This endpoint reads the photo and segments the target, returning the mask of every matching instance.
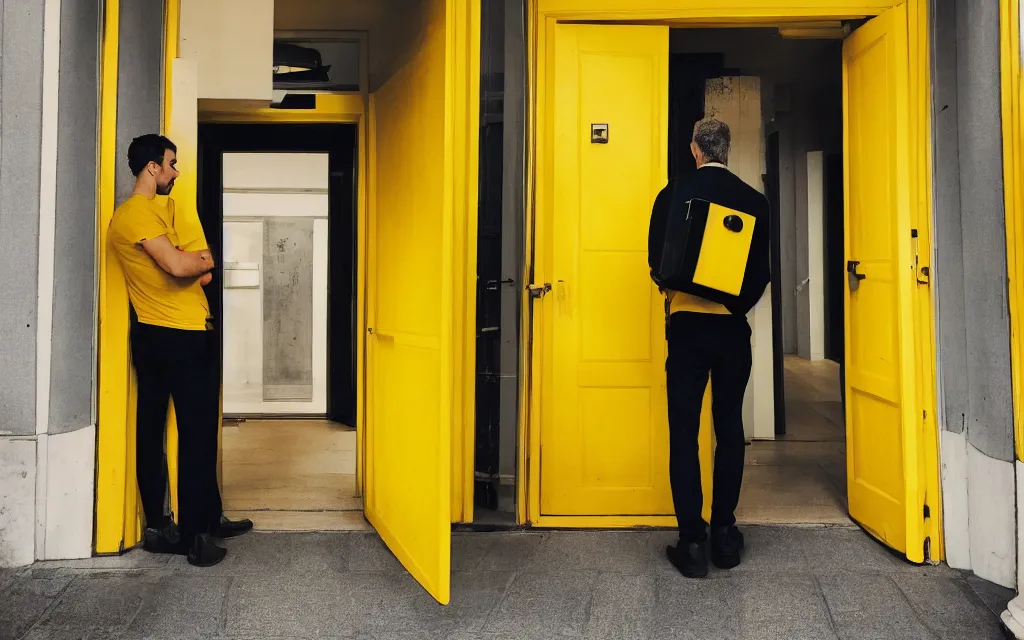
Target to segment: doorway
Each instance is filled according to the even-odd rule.
[[[538,128],[534,286],[552,293],[534,298],[534,419],[529,432],[529,520],[543,526],[673,526],[667,478],[667,428],[664,403],[664,318],[661,297],[648,279],[644,244],[651,203],[670,173],[685,165],[685,154],[670,152],[673,140],[687,137],[685,122],[673,127],[669,85],[673,41],[698,58],[690,77],[705,74],[704,110],[735,120],[732,170],[760,188],[767,172],[764,101],[756,107],[732,99],[757,84],[758,77],[726,63],[720,33],[695,29],[669,34],[669,27],[591,24],[559,24],[542,10],[538,67],[545,81],[538,83],[540,119],[551,129]],[[803,148],[803,173],[808,176],[808,162],[817,163],[815,230],[804,225],[803,239],[813,240],[820,258],[782,298],[799,295],[812,277],[822,287],[826,279],[824,177],[826,152],[844,153],[844,259],[849,285],[843,288],[846,400],[841,423],[836,425],[834,408],[843,406],[837,370],[809,372],[791,361],[789,395],[800,399],[799,380],[807,381],[812,394],[802,402],[828,404],[833,420],[818,421],[819,431],[837,433],[836,442],[771,442],[772,447],[835,447],[817,479],[831,512],[791,517],[803,521],[846,520],[846,512],[867,532],[916,561],[929,557],[928,540],[938,538],[937,523],[921,505],[930,499],[924,487],[937,488],[937,465],[919,466],[916,461],[933,455],[934,439],[917,439],[916,377],[930,374],[913,353],[914,325],[932,322],[914,310],[923,290],[897,265],[910,264],[911,230],[927,222],[927,213],[913,205],[901,180],[910,175],[910,162],[929,147],[907,134],[907,54],[908,5],[900,5],[869,19],[815,26],[810,33],[833,44],[831,83],[841,87],[830,111],[841,123],[839,148]],[[744,411],[751,441],[776,439],[772,296],[766,296],[750,316],[755,365]],[[798,472],[783,450],[750,455],[752,462],[774,457],[782,472],[759,482],[748,473],[748,488],[761,486],[767,496],[785,495],[773,481],[791,481]],[[707,396],[700,440],[706,511],[710,507],[712,433]],[[816,343],[824,351],[825,302],[814,306],[815,319],[805,332],[822,336]],[[809,31],[769,24],[763,31],[807,37]],[[770,65],[777,53],[761,48],[752,62]],[[798,157],[781,138],[779,161]],[[754,31],[728,31],[746,46]],[[889,149],[881,160],[870,158],[869,147]],[[802,409],[791,402],[783,427],[795,424],[788,414]],[[703,37],[717,46],[691,49]],[[827,394],[813,395],[824,377]],[[601,140],[592,139],[592,127],[601,127]],[[745,149],[738,156],[737,131]],[[587,22],[582,8],[573,18]],[[695,93],[685,90],[692,108]]]
[[[838,289],[840,306],[838,321],[826,314],[825,274],[834,264],[842,269],[842,175],[838,175],[838,208],[827,211],[825,157],[842,155],[842,42],[837,38],[789,39],[773,28],[673,29],[670,33],[669,84],[669,172],[673,178],[686,179],[697,170],[688,147],[693,126],[701,117],[718,117],[732,128],[731,170],[768,197],[772,210],[772,285],[748,319],[753,331],[754,366],[745,402],[745,424],[748,450],[744,489],[737,518],[749,524],[847,524],[845,422],[841,401],[839,363],[826,360],[826,335],[843,340],[842,289]],[[827,255],[827,222],[838,235],[839,252]]]
[[[208,290],[213,316],[221,319],[224,426],[222,452],[224,505],[228,515],[249,517],[262,530],[342,530],[367,528],[356,483],[355,389],[357,305],[356,129],[355,125],[246,124],[205,124],[199,128],[200,216],[211,246],[222,264]]]

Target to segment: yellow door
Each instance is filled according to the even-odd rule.
[[[425,65],[424,70],[410,65],[411,78],[389,84],[371,97],[371,161],[376,202],[371,211],[368,283],[371,288],[368,312],[365,514],[392,552],[433,597],[445,605],[450,601],[451,495],[451,436],[453,416],[452,295],[452,211],[446,186],[452,179],[446,159],[451,146],[446,140],[444,86],[431,72],[440,66]],[[443,61],[444,50],[433,43],[425,51]],[[438,121],[438,126],[423,128],[423,123]]]
[[[849,510],[852,518],[873,536],[917,562],[924,559],[923,503],[919,489],[921,470],[918,460],[921,447],[915,427],[920,413],[915,405],[914,332],[912,301],[915,274],[913,270],[908,128],[908,27],[906,6],[892,8],[859,28],[845,41],[843,55],[846,188],[846,249],[848,284],[846,291],[846,410]]]
[[[542,357],[547,364],[541,402],[541,468],[540,507],[542,516],[633,516],[672,515],[673,507],[668,478],[668,433],[665,388],[665,302],[649,278],[647,259],[647,235],[652,204],[667,180],[669,28],[665,27],[560,25],[556,28],[552,88],[554,101],[551,200],[541,217],[548,243],[546,269],[538,275],[552,284],[551,293],[534,303],[538,319],[547,328]],[[706,476],[710,469],[710,431],[705,424],[702,451]]]

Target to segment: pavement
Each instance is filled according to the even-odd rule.
[[[900,561],[856,528],[747,527],[747,554],[741,567],[697,581],[684,579],[664,559],[664,548],[674,536],[661,531],[454,533],[452,556],[452,605],[441,608],[418,586],[373,533],[253,534],[229,542],[229,557],[211,569],[193,569],[180,557],[155,556],[136,550],[119,557],[35,564],[27,569],[0,571],[0,640],[132,640],[332,638],[342,640],[493,640],[570,638],[622,640],[814,639],[1002,639],[998,615],[1014,593],[944,566],[917,567]]]

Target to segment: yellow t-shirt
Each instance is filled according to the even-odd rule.
[[[670,314],[681,312],[687,312],[717,314],[729,314],[730,312],[721,304],[715,303],[695,295],[674,291],[666,291],[669,300]]]
[[[209,317],[209,304],[198,278],[176,278],[165,272],[142,247],[141,242],[164,235],[177,247],[181,248],[174,224],[174,201],[168,201],[166,205],[140,195],[134,195],[115,210],[110,224],[108,239],[124,270],[130,300],[141,323],[182,330],[206,330]]]

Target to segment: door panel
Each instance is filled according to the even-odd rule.
[[[918,447],[915,431],[912,289],[914,285],[911,252],[911,206],[909,194],[907,13],[903,5],[879,15],[852,34],[844,44],[844,103],[846,170],[846,263],[860,275],[848,274],[846,290],[846,408],[849,506],[851,516],[875,537],[914,560],[923,560],[922,505],[916,489]]]
[[[543,350],[552,370],[542,398],[541,515],[665,515],[674,513],[668,479],[668,435],[665,393],[665,323],[663,299],[648,276],[647,235],[652,203],[667,179],[668,27],[558,25],[555,38],[554,93],[553,207],[542,222],[550,233],[551,294],[535,304],[551,332]],[[607,137],[592,141],[592,125],[606,125]],[[706,424],[702,451],[710,453],[710,434]]]
[[[393,79],[371,96],[371,185],[372,199],[367,280],[372,293],[368,309],[365,515],[407,570],[442,604],[450,602],[451,506],[453,388],[452,207],[445,194],[454,179],[447,160],[450,150],[445,125],[447,114],[442,70],[445,61],[444,28],[428,38],[400,78]]]

